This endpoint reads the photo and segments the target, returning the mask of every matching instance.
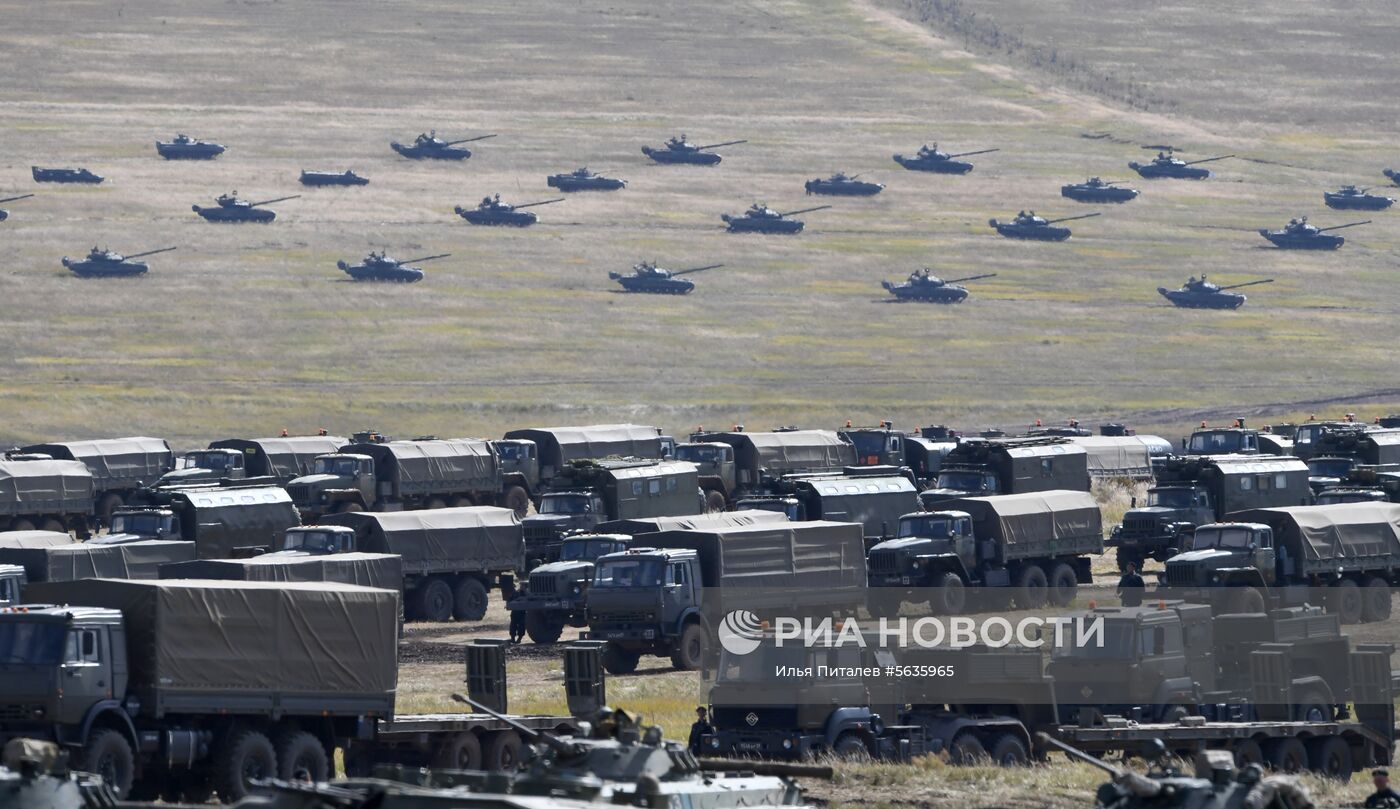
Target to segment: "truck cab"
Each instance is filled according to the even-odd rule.
[[[320,525],[309,525],[286,529],[280,549],[275,554],[304,556],[352,553],[357,550],[355,530],[346,526]]]
[[[535,643],[552,643],[557,641],[566,625],[580,628],[587,626],[587,594],[593,579],[596,560],[602,557],[623,552],[630,546],[631,537],[617,534],[580,534],[564,538],[559,549],[559,560],[537,566],[530,571],[527,588],[506,604],[508,610],[526,612],[526,632]]]
[[[0,692],[6,694],[5,738],[30,735],[63,743],[81,744],[84,725],[100,712],[118,710],[126,689],[127,666],[122,615],[118,610],[94,608],[42,605],[25,605],[0,608],[0,647],[7,663],[0,672]]]
[[[889,466],[900,467],[906,465],[905,444],[907,436],[903,431],[895,430],[889,422],[884,422],[878,427],[851,427],[849,421],[846,427],[838,432],[839,436],[852,444],[855,448],[856,466]]]
[[[176,460],[174,469],[161,476],[155,485],[164,486],[216,482],[222,479],[241,479],[246,477],[244,454],[238,450],[222,448],[213,448],[186,452]]]
[[[994,471],[984,467],[964,466],[948,464],[941,469],[933,486],[920,495],[920,500],[926,507],[943,500],[966,496],[985,496],[1003,493],[1000,477]]]
[[[1287,566],[1290,560],[1276,560],[1273,533],[1269,526],[1257,523],[1223,522],[1200,526],[1195,531],[1190,548],[1168,560],[1162,581],[1171,591],[1191,600],[1206,598],[1208,602],[1231,612],[1264,612],[1267,606],[1263,589],[1275,582],[1278,565]]]
[[[553,559],[558,552],[557,546],[560,537],[569,532],[588,530],[611,518],[603,498],[598,493],[589,491],[562,491],[545,493],[540,499],[536,513],[521,520],[525,537],[527,558],[533,563],[537,560],[542,562]]]
[[[603,659],[609,673],[622,674],[634,671],[643,653],[670,655],[676,668],[685,670],[699,668],[708,636],[700,617],[704,584],[697,551],[685,549],[632,548],[622,552],[604,555],[596,560],[588,602],[589,638],[610,642]]]
[[[909,514],[900,518],[896,538],[876,544],[869,552],[867,565],[870,587],[930,588],[946,586],[949,575],[965,582],[977,567],[977,551],[971,516],[963,511],[933,511]]]
[[[528,492],[536,492],[540,486],[539,450],[535,441],[527,439],[498,439],[490,441],[496,453],[500,467],[507,485],[520,485]]]
[[[1309,471],[1308,484],[1315,496],[1325,490],[1340,485],[1342,480],[1348,477],[1357,462],[1355,458],[1349,457],[1316,455],[1306,460]]]
[[[1183,448],[1186,455],[1260,454],[1258,431],[1241,427],[1229,427],[1227,428],[1205,428],[1194,431],[1189,438],[1183,440]]]
[[[735,510],[758,510],[784,514],[791,521],[796,522],[808,519],[805,507],[801,501],[794,497],[778,496],[755,496],[739,499],[735,505]]]
[[[1145,505],[1140,507],[1135,504],[1124,515],[1122,523],[1114,527],[1111,533],[1109,544],[1117,547],[1119,570],[1125,570],[1129,561],[1139,568],[1147,557],[1163,562],[1180,551],[1184,544],[1189,545],[1191,534],[1196,526],[1214,522],[1215,508],[1210,491],[1206,487],[1197,485],[1163,485],[1148,489]]]
[[[113,512],[109,532],[91,541],[103,544],[111,544],[147,540],[184,540],[181,518],[170,508],[122,508]]]
[[[378,498],[374,459],[366,455],[351,453],[331,453],[318,456],[312,461],[310,472],[289,482],[285,488],[303,517],[334,513],[368,510],[373,508]]]
[[[20,602],[23,588],[26,582],[26,575],[23,566],[3,564],[0,568],[0,607],[6,607]]]
[[[675,448],[675,460],[690,462],[697,465],[701,489],[706,493],[706,510],[710,512],[725,511],[729,499],[734,495],[736,484],[736,466],[733,446],[724,443],[695,442],[677,444]]]

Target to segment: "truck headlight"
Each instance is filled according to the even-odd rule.
[[[720,740],[716,737],[711,737],[709,740],[709,746],[713,749],[719,749],[720,745]]]
[[[793,746],[793,742],[792,739],[783,739],[782,746],[784,750],[791,750]]]
[[[575,583],[571,589],[573,595],[579,595],[582,590],[581,584]]]
[[[920,569],[923,565],[923,561],[916,559],[912,561],[911,566],[914,569]]]
[[[35,719],[42,719],[46,717],[46,710],[44,706],[35,706],[32,711],[32,717]]]

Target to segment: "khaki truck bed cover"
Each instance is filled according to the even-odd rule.
[[[78,461],[60,460],[0,460],[0,513],[18,514],[71,513],[79,511],[91,511],[93,505],[94,487],[92,474],[86,465]]]
[[[498,462],[494,450],[487,441],[476,439],[434,439],[417,441],[396,441],[381,443],[347,444],[339,452],[367,455],[374,459],[378,478],[393,480],[399,493],[468,491],[498,488]]]
[[[356,531],[358,550],[369,553],[394,554],[402,557],[403,570],[412,573],[473,570],[486,572],[524,569],[524,543],[522,525],[511,509],[493,507],[465,507],[397,512],[355,512],[324,516],[318,524],[348,526]]]
[[[1089,474],[1094,477],[1150,478],[1152,474],[1151,445],[1140,436],[1071,436],[1070,441],[1086,450]]]
[[[1400,560],[1400,504],[1381,502],[1356,503],[1252,509],[1231,514],[1230,521],[1266,524],[1273,529],[1276,547],[1285,547],[1294,553],[1302,553],[1303,560],[1308,562],[1358,560],[1389,556],[1392,564]]]
[[[1013,559],[1028,555],[1103,552],[1102,516],[1096,500],[1087,492],[1063,490],[1019,494],[961,498],[938,502],[938,511],[966,511],[972,518],[977,539],[996,541],[1006,558]]]
[[[33,445],[23,448],[22,452],[43,453],[58,459],[79,461],[87,466],[96,480],[98,489],[144,484],[151,485],[174,466],[174,455],[165,439],[146,437],[128,437],[123,438],[60,442]]]
[[[712,527],[739,526],[789,522],[784,513],[761,510],[738,510],[734,511],[682,516],[668,516],[626,519],[603,522],[595,527],[594,532],[601,534],[620,534],[636,536],[664,531],[702,529]]]
[[[249,464],[251,474],[262,474],[271,475],[285,481],[305,474],[309,469],[310,461],[317,456],[336,452],[348,440],[342,437],[329,436],[297,436],[251,439],[227,439],[210,442],[209,449],[233,449],[260,458],[261,464]]]
[[[612,456],[650,459],[659,458],[661,453],[659,433],[655,427],[630,424],[604,424],[573,427],[513,429],[504,435],[505,439],[534,441],[538,448],[541,467],[554,467],[556,471],[572,461],[582,459],[599,459]]]
[[[6,547],[0,544],[0,562],[22,566],[29,582],[69,581],[88,578],[136,579],[155,579],[162,564],[194,560],[196,551],[193,542],[161,540],[146,540],[117,544],[78,543],[61,534],[67,542],[51,544],[31,543],[24,547]]]
[[[334,582],[387,589],[401,589],[403,582],[402,559],[397,555],[355,552],[336,554],[300,556],[265,555],[244,559],[204,559],[161,565],[159,579],[199,579],[286,582]]]

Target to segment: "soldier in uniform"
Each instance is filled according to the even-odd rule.
[[[1388,777],[1388,770],[1381,768],[1372,771],[1373,784],[1377,790],[1363,802],[1365,809],[1400,809],[1400,794],[1390,787]]]

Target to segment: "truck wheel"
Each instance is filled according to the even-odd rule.
[[[31,531],[36,530],[34,523],[29,520],[21,518],[14,520],[8,530],[13,531]]]
[[[725,512],[727,505],[727,501],[723,493],[717,490],[712,490],[705,492],[705,509],[707,513]]]
[[[53,518],[48,518],[41,521],[38,530],[59,533],[67,533],[69,528],[60,520]]]
[[[845,732],[837,739],[832,749],[833,754],[836,758],[844,760],[868,760],[871,756],[870,751],[864,740],[855,733]]]
[[[1342,737],[1332,736],[1312,739],[1306,744],[1311,770],[1318,775],[1345,783],[1351,779],[1353,765],[1350,747]]]
[[[467,621],[480,621],[485,617],[489,600],[489,596],[485,586],[478,579],[467,577],[459,581],[453,592],[452,617],[458,620]]]
[[[1268,746],[1267,757],[1268,763],[1273,770],[1284,773],[1299,773],[1309,768],[1308,754],[1304,745],[1299,739],[1290,737],[1273,740]]]
[[[999,735],[993,742],[990,753],[991,760],[1000,767],[1016,767],[1027,766],[1029,762],[1029,752],[1023,740],[1015,734],[1010,732]]]
[[[1266,601],[1263,593],[1254,587],[1241,587],[1232,592],[1227,602],[1227,612],[1231,614],[1247,614],[1264,613],[1266,609]]]
[[[630,650],[624,649],[613,643],[609,643],[603,652],[602,661],[604,668],[608,673],[616,675],[630,674],[635,672],[640,659],[640,653]]]
[[[1368,579],[1362,591],[1362,622],[1377,622],[1389,620],[1391,614],[1391,591],[1388,583],[1383,577],[1375,576]]]
[[[433,497],[428,500],[424,508],[429,510],[442,509],[447,507],[447,502],[445,499],[438,497]]]
[[[109,493],[102,497],[98,503],[95,511],[95,515],[101,526],[105,527],[110,526],[111,518],[114,511],[125,504],[121,496],[115,493]]]
[[[433,622],[446,622],[451,619],[453,607],[453,595],[451,587],[440,578],[431,578],[419,586],[414,592],[415,602],[415,610],[418,620]]]
[[[290,731],[278,735],[274,746],[276,754],[278,777],[284,780],[294,781],[309,777],[313,783],[320,783],[328,779],[329,761],[325,748],[320,740],[307,731]]]
[[[1077,595],[1078,581],[1075,571],[1069,564],[1061,562],[1052,569],[1049,576],[1049,600],[1051,604],[1062,607],[1070,605]]]
[[[119,798],[125,798],[132,790],[134,779],[135,763],[133,751],[126,737],[117,730],[106,728],[100,728],[92,731],[87,744],[82,750],[74,769],[100,775],[106,783],[111,785]]]
[[[249,793],[252,781],[276,777],[277,769],[276,753],[271,742],[266,735],[258,731],[244,729],[232,732],[216,754],[213,778],[216,791],[223,803],[233,803],[239,801]]]
[[[562,635],[563,625],[554,620],[546,613],[542,611],[528,611],[526,615],[526,633],[535,644],[546,645],[556,643]]]
[[[436,751],[433,761],[433,767],[442,769],[461,770],[481,770],[483,753],[481,742],[477,735],[471,732],[463,732],[454,735],[442,743]]]
[[[698,623],[692,623],[685,626],[681,634],[678,645],[671,655],[672,664],[677,670],[684,671],[698,670],[703,664],[707,641],[705,629]]]
[[[1165,707],[1158,721],[1163,724],[1179,724],[1181,720],[1189,716],[1191,712],[1187,706],[1178,704]]]
[[[946,572],[939,578],[931,594],[930,601],[930,607],[935,614],[954,615],[960,615],[966,611],[967,603],[967,590],[961,578],[954,573]]]
[[[981,740],[973,734],[965,731],[955,736],[949,747],[949,762],[954,765],[961,766],[973,766],[985,760],[988,754]]]
[[[1029,565],[1022,570],[1017,579],[1016,601],[1019,609],[1040,609],[1046,605],[1048,592],[1048,582],[1045,573],[1039,566]]]
[[[487,771],[512,772],[520,767],[521,741],[519,735],[512,730],[494,732],[488,738],[484,748],[482,766]]]
[[[513,510],[517,517],[523,519],[528,513],[531,502],[527,492],[522,486],[511,486],[504,491],[501,502],[504,507]]]
[[[1343,578],[1334,583],[1328,595],[1327,612],[1337,614],[1342,624],[1354,624],[1360,622],[1363,609],[1360,588],[1353,579]]]
[[[1252,739],[1242,739],[1232,746],[1231,751],[1233,755],[1237,769],[1241,769],[1250,764],[1258,764],[1263,765],[1265,761],[1262,748],[1258,742]]]
[[[1295,709],[1295,715],[1298,721],[1309,722],[1329,722],[1334,720],[1334,708],[1329,704],[1326,695],[1316,690],[1309,690],[1297,701]]]

